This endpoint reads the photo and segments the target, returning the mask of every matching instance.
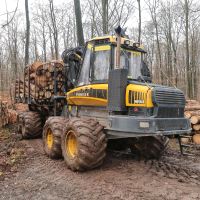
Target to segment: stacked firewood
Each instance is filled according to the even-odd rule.
[[[21,79],[17,79],[19,80],[16,80],[15,85],[15,98],[18,102],[22,102],[23,94],[23,86],[24,88],[23,81]]]
[[[64,80],[63,63],[59,61],[52,61],[46,63],[36,62],[31,65],[26,67],[24,74],[24,97],[25,99],[29,97],[30,97],[36,101],[37,103],[46,104],[49,102],[54,95],[59,96],[64,96],[64,84],[63,82]]]
[[[7,101],[0,101],[0,128],[8,124],[12,124],[16,123],[17,119],[17,112],[13,109],[9,109],[9,106]]]
[[[9,124],[13,124],[17,122],[17,117],[18,115],[16,110],[12,109],[8,109],[8,122]]]
[[[185,116],[186,118],[190,119],[192,129],[193,133],[193,142],[197,144],[200,144],[200,103],[198,101],[194,100],[187,100],[187,103],[185,109]]]
[[[2,127],[8,124],[9,120],[8,104],[6,101],[5,101],[0,101],[0,127]]]

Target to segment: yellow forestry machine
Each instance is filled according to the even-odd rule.
[[[18,130],[24,138],[31,138],[36,137],[43,132],[43,140],[45,153],[52,159],[63,157],[68,167],[74,171],[82,171],[91,169],[101,165],[106,155],[106,150],[107,146],[119,150],[129,148],[132,153],[137,153],[148,159],[153,158],[159,158],[167,147],[169,135],[178,135],[190,133],[190,122],[184,116],[185,98],[183,92],[176,88],[168,87],[151,83],[151,76],[148,68],[144,61],[146,52],[140,45],[126,37],[120,26],[116,29],[116,36],[106,36],[93,38],[86,43],[85,47],[79,47],[72,49],[65,50],[62,55],[63,63],[63,74],[64,96],[57,95],[57,82],[55,79],[54,88],[55,93],[51,100],[51,104],[40,103],[31,95],[24,99],[24,103],[28,103],[30,111],[20,114],[18,118]],[[62,109],[58,109],[57,104],[62,105]]]

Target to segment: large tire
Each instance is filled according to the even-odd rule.
[[[130,150],[131,148],[132,153],[139,153],[141,157],[143,157],[147,159],[158,159],[162,156],[168,145],[169,141],[169,140],[167,137],[163,136],[149,136],[147,137],[143,137],[139,138],[136,142],[135,140],[134,143],[130,145]]]
[[[30,112],[24,112],[24,113],[19,115],[19,120],[18,118],[19,124],[19,131],[24,139],[30,139],[40,137],[42,134],[42,120],[40,114],[36,112],[32,112],[28,111]]]
[[[44,150],[47,156],[48,156],[53,159],[57,159],[62,157],[61,142],[61,136],[63,132],[63,129],[66,123],[67,123],[67,119],[63,117],[49,117],[47,121],[45,123],[43,130],[43,138]]]
[[[71,120],[66,126],[64,132],[62,136],[62,140],[61,144],[63,157],[68,167],[69,168],[74,171],[83,171],[95,168],[101,165],[106,155],[106,148],[107,144],[106,137],[103,131],[103,126],[98,123],[98,121],[91,119],[86,120],[86,119],[75,118]]]

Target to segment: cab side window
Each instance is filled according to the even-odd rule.
[[[93,71],[94,69],[94,75],[93,80],[95,81],[99,81],[108,80],[108,76],[110,65],[110,50],[104,50],[102,51],[95,51],[94,66]]]
[[[90,65],[91,49],[87,47],[87,49],[85,55],[84,60],[81,71],[80,75],[79,80],[78,86],[89,84],[89,77]]]

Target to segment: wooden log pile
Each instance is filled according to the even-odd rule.
[[[38,99],[39,102],[48,101],[55,95],[60,96],[64,96],[64,83],[63,85],[64,78],[63,69],[63,65],[62,63],[57,61],[53,61],[53,62],[43,64],[43,65],[37,68],[35,78],[36,94],[35,98]],[[56,80],[56,85],[54,85],[55,83]]]
[[[11,109],[9,109],[9,105],[7,101],[0,101],[0,128],[3,127],[8,124],[12,124],[16,123],[17,119],[17,112],[15,110]]]
[[[23,82],[24,88],[24,98],[25,100],[30,97],[35,100],[38,104],[48,104],[51,100],[51,99],[54,95],[59,96],[64,96],[64,84],[63,82],[64,80],[63,63],[59,61],[53,61],[45,63],[37,62],[36,62],[29,66],[27,66],[24,72],[24,84]]]
[[[17,111],[12,109],[8,109],[8,122],[9,124],[13,124],[17,122],[17,115],[18,117]]]
[[[0,101],[0,127],[2,127],[8,124],[9,120],[8,105],[9,104],[5,101]]]
[[[23,84],[23,80],[19,79],[17,81],[16,79],[15,86],[15,99],[18,103],[21,102],[22,102],[23,96],[23,89],[24,85]]]
[[[185,117],[189,119],[190,119],[193,135],[193,142],[196,144],[200,144],[200,103],[198,101],[194,100],[187,100],[186,102],[185,113]]]

